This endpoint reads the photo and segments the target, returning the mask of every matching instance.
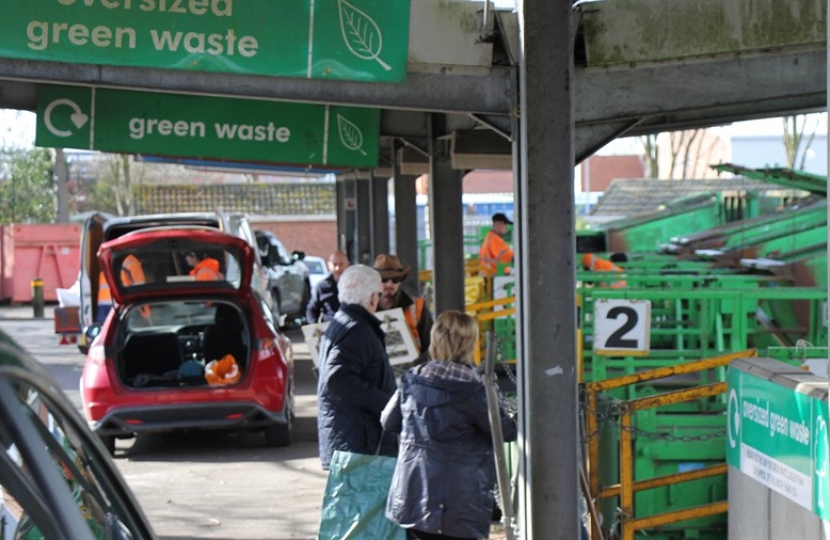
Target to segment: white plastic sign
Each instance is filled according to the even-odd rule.
[[[651,302],[646,300],[625,300],[597,299],[594,304],[594,332],[593,349],[596,355],[619,356],[647,356],[650,346]]]

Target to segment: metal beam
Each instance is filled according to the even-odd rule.
[[[716,111],[717,115],[736,117],[731,111],[740,111],[739,116],[745,117],[758,111],[769,116],[785,114],[793,107],[800,109],[824,107],[826,99],[826,49],[806,51],[787,51],[692,62],[681,62],[626,68],[582,68],[575,71],[576,120],[578,128],[585,125],[665,114],[691,113],[698,114],[708,111]]]
[[[269,99],[316,103],[325,103],[394,109],[491,114],[510,114],[511,80],[509,68],[493,67],[486,75],[471,75],[423,73],[409,73],[405,82],[399,84],[299,79],[184,71],[19,60],[0,58],[0,78],[12,80],[59,84],[91,85],[114,88]]]

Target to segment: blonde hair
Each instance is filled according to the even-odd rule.
[[[455,310],[449,310],[440,314],[437,318],[430,333],[431,341],[429,348],[430,357],[435,360],[451,361],[458,363],[472,363],[474,352],[478,342],[479,330],[476,321],[470,316]]]

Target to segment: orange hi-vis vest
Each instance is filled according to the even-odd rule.
[[[419,333],[417,327],[425,307],[425,300],[421,298],[414,298],[414,303],[407,308],[403,310],[404,315],[407,325],[420,353],[420,342],[421,344]]]
[[[511,263],[515,253],[499,234],[492,230],[486,235],[479,252],[479,259],[490,275],[495,273],[499,263]]]
[[[98,283],[98,304],[112,304],[112,295],[108,284],[105,278],[104,272],[102,270],[99,274]]]
[[[624,272],[623,268],[616,265],[612,262],[608,260],[600,258],[593,254],[584,254],[581,260],[582,264],[591,271],[602,272]],[[626,287],[626,282],[623,280],[616,280],[609,283],[610,288],[614,289]],[[600,286],[605,287],[604,283]]]
[[[143,269],[143,267],[139,259],[133,255],[128,255],[124,260],[120,274],[120,278],[122,285],[127,286],[137,285],[145,283],[146,278]],[[105,278],[103,271],[100,271],[98,283],[98,303],[112,304],[112,295],[108,283]]]
[[[206,258],[201,261],[190,271],[190,275],[195,277],[196,281],[215,281],[224,279],[224,277],[219,270],[219,263],[216,259],[210,258]]]

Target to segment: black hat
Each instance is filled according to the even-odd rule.
[[[492,221],[493,223],[500,222],[505,223],[509,225],[513,225],[513,222],[507,218],[507,216],[503,213],[497,213],[492,216]]]

